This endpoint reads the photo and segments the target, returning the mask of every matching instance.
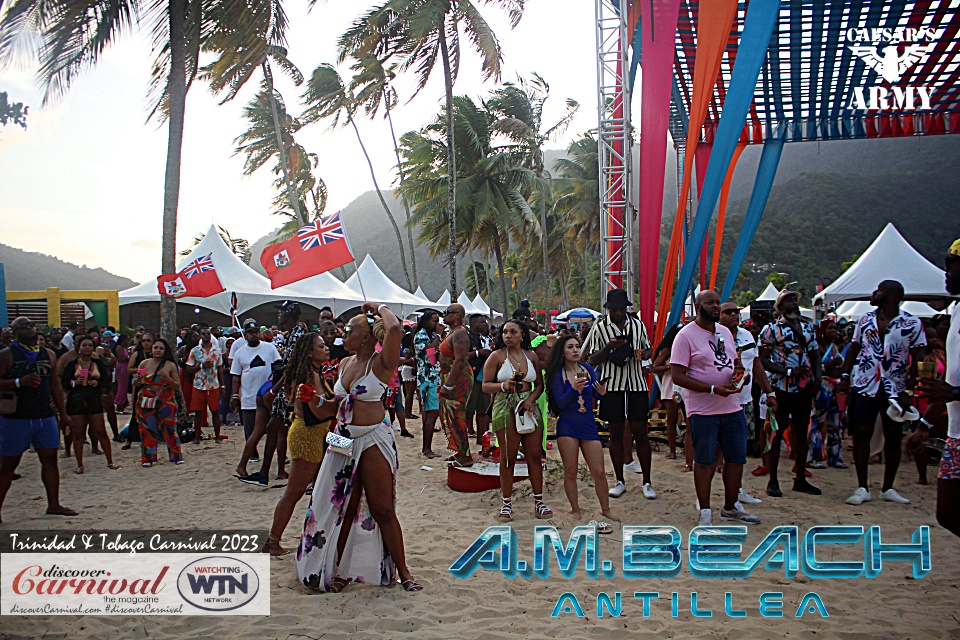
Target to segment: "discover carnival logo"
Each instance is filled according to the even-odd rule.
[[[882,80],[892,86],[877,85],[866,87],[854,87],[846,106],[849,110],[864,112],[930,110],[934,88],[925,85],[915,86],[896,86],[913,66],[924,64],[928,56],[933,50],[936,42],[943,34],[944,29],[906,28],[851,28],[844,32],[845,46]]]

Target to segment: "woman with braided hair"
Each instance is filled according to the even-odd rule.
[[[342,399],[335,428],[336,442],[325,455],[306,516],[296,559],[297,576],[305,587],[330,592],[339,592],[352,582],[389,586],[399,579],[405,591],[419,591],[423,588],[413,577],[406,564],[402,531],[395,509],[398,460],[393,431],[382,402],[387,385],[400,361],[401,322],[385,305],[366,302],[361,308],[361,314],[351,319],[346,327],[343,347],[352,355],[341,361],[334,395]],[[376,352],[377,342],[382,343],[382,351]]]
[[[287,486],[276,507],[270,533],[261,551],[276,556],[290,553],[280,545],[280,540],[298,502],[308,485],[315,479],[324,455],[325,438],[331,421],[336,416],[338,404],[332,390],[322,376],[321,367],[330,357],[329,349],[319,333],[308,333],[295,342],[294,353],[284,374],[286,398],[294,398],[294,417],[287,436],[287,445],[291,462]]]

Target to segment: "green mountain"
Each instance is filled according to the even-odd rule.
[[[7,290],[42,290],[48,287],[77,290],[122,290],[135,286],[137,282],[108,272],[101,268],[92,269],[85,266],[78,266],[48,255],[24,250],[0,244],[0,261],[4,266],[6,284]]]

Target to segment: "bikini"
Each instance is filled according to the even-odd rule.
[[[506,358],[498,371],[496,381],[502,383],[512,379],[516,371],[509,357],[508,353]],[[523,380],[532,383],[536,381],[536,371],[529,357],[524,354],[527,364],[527,370]]]
[[[338,378],[334,387],[334,393],[337,398],[342,400],[338,413],[338,423],[337,430],[342,436],[357,438],[368,433],[381,426],[382,422],[372,425],[352,425],[354,403],[358,401],[381,403],[387,387],[372,371],[373,357],[367,363],[366,373],[353,383],[351,390],[348,393],[342,383],[342,377]]]

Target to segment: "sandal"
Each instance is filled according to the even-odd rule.
[[[542,501],[542,494],[533,494],[535,505],[535,514],[537,519],[547,519],[553,516],[552,510]]]
[[[132,444],[128,442],[128,443],[121,447],[122,450],[127,450],[131,449]]]
[[[502,501],[503,503],[498,515],[498,519],[502,522],[507,522],[512,520],[512,497],[502,497]]]
[[[149,468],[153,466],[152,463],[148,462],[144,463],[143,462],[141,466],[145,468]]]
[[[79,466],[72,472],[75,474],[80,475],[84,473],[84,468],[83,466]]]
[[[404,580],[400,583],[404,590],[408,592],[413,592],[422,591],[423,587],[415,579],[411,578],[410,579]]]
[[[45,513],[48,515],[77,516],[79,513],[73,509],[61,505],[53,510],[48,509]]]
[[[343,578],[339,576],[335,576],[331,581],[328,591],[332,593],[339,593],[347,586],[352,582],[352,579],[347,578]]]
[[[612,534],[614,530],[612,525],[606,522],[602,521],[591,520],[586,525],[595,527],[598,533],[602,535],[608,534]]]
[[[669,453],[664,457],[667,459],[671,460],[675,460],[677,457],[676,453],[675,452],[673,453]]]
[[[108,469],[115,470],[120,470],[122,467],[120,465],[114,464],[108,464]]]
[[[174,463],[177,465],[180,465],[185,464],[185,460],[184,460],[180,459],[182,460],[178,460]]]

